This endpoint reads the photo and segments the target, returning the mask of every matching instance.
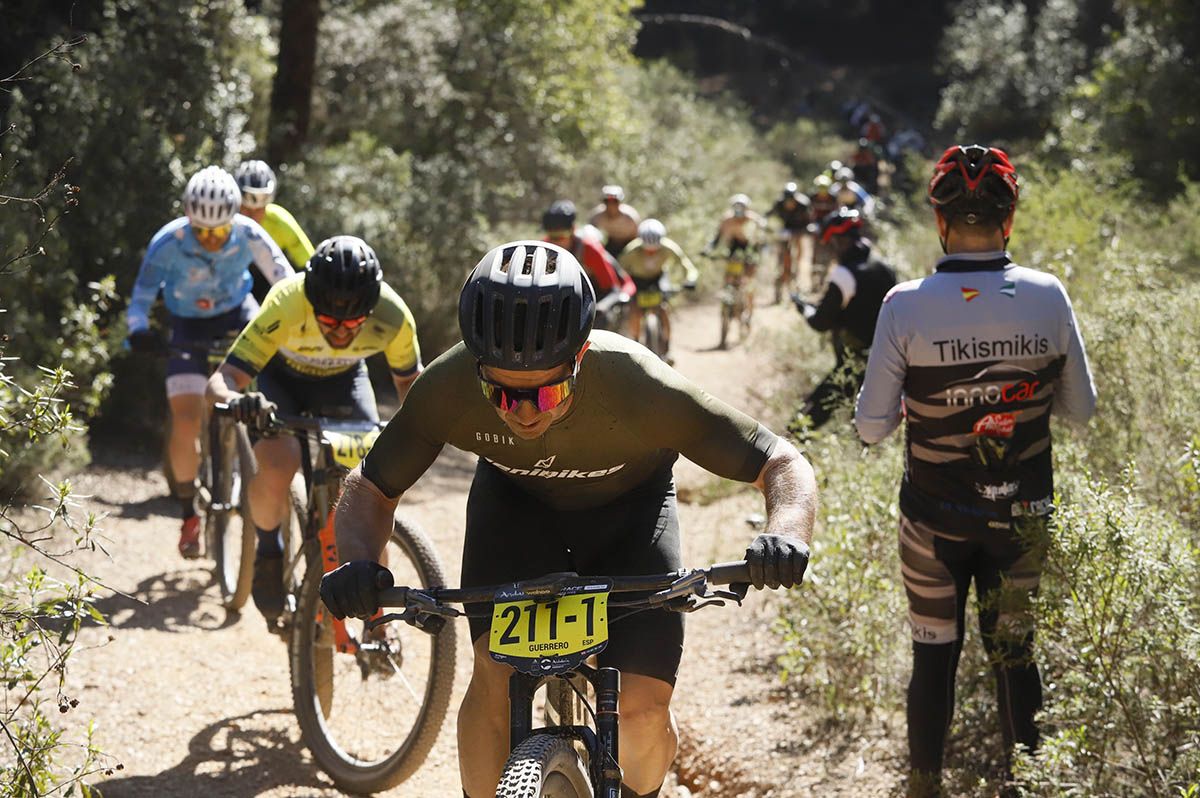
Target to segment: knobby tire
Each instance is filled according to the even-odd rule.
[[[571,738],[534,733],[512,751],[504,767],[495,798],[592,798],[593,794],[586,766]]]
[[[214,564],[214,577],[220,590],[223,606],[230,611],[239,611],[245,604],[251,593],[255,552],[255,538],[245,502],[246,480],[253,470],[252,457],[243,427],[214,418],[209,421],[209,468],[211,500],[215,504],[232,505],[238,509],[209,513],[205,520],[207,541]],[[235,568],[229,559],[231,545],[239,559]]]
[[[330,716],[338,700],[332,681],[335,657],[350,655],[336,653],[333,649],[329,624],[320,625],[317,620],[318,610],[323,608],[319,594],[320,580],[323,574],[319,553],[314,550],[302,584],[289,648],[294,707],[304,741],[318,765],[342,789],[352,793],[370,793],[389,789],[408,779],[423,763],[435,742],[448,709],[455,673],[455,625],[449,622],[434,636],[429,677],[417,717],[405,740],[396,742],[398,748],[381,760],[365,762],[344,751],[327,735],[324,720]],[[445,580],[431,541],[416,526],[396,520],[391,539],[408,557],[421,578],[421,586],[444,585]]]

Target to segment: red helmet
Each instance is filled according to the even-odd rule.
[[[931,204],[949,216],[976,215],[985,217],[992,216],[999,210],[1010,211],[1017,203],[1019,196],[1019,183],[1017,174],[1006,153],[998,148],[975,145],[956,145],[947,149],[935,167],[928,191]]]
[[[859,210],[842,207],[826,215],[819,223],[818,231],[821,243],[828,244],[834,236],[847,236],[856,238],[861,235],[863,228],[863,223]]]

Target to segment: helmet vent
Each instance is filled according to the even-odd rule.
[[[567,340],[568,336],[569,326],[574,304],[576,301],[574,297],[566,297],[561,305],[561,310],[554,342],[556,344]]]
[[[549,325],[549,316],[551,308],[551,297],[544,297],[539,303],[538,310],[535,347],[536,351],[542,351],[545,347],[545,339],[546,331]]]
[[[524,351],[525,335],[527,328],[526,323],[528,312],[528,303],[523,300],[519,300],[514,303],[513,314],[513,328],[512,345],[514,352],[520,353]]]
[[[500,271],[506,274],[510,271],[513,257],[516,251],[516,247],[508,247],[502,253]]]
[[[550,249],[547,253],[547,259],[545,271],[546,275],[552,275],[556,273],[557,269],[557,263],[558,253]]]
[[[501,297],[497,296],[493,298],[493,311],[492,315],[493,319],[491,340],[488,341],[489,348],[498,351],[502,349],[503,345],[503,328],[504,305]]]

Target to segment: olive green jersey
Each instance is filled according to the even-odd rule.
[[[527,492],[557,509],[582,509],[604,505],[644,482],[658,469],[673,462],[680,453],[716,475],[746,482],[756,480],[776,441],[775,435],[751,418],[702,391],[640,345],[612,332],[594,331],[581,362],[570,409],[537,440],[523,440],[512,433],[482,393],[475,358],[461,342],[433,362],[415,382],[405,402],[380,437],[363,464],[363,473],[389,497],[403,493],[424,473],[447,443],[485,458]]]
[[[379,300],[360,332],[346,348],[334,348],[326,341],[317,323],[313,309],[304,292],[305,272],[277,282],[266,297],[258,314],[242,331],[232,346],[226,361],[254,377],[277,353],[292,371],[311,377],[321,378],[343,373],[356,366],[365,358],[382,350],[393,373],[403,376],[415,374],[420,368],[420,352],[413,318],[406,304],[386,283],[382,285]]]
[[[665,272],[677,282],[686,282],[695,283],[699,278],[698,270],[675,241],[664,236],[660,244],[651,252],[646,249],[640,238],[635,239],[626,246],[619,258],[619,263],[634,280],[648,280],[660,278]]]

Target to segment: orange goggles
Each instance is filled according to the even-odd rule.
[[[318,323],[331,328],[343,327],[349,330],[353,330],[362,326],[368,319],[368,315],[346,319],[341,319],[325,314],[315,314]]]
[[[211,240],[223,240],[229,237],[232,231],[233,223],[229,223],[216,227],[204,227],[196,225],[192,225],[192,229],[193,233],[197,239],[202,241]]]

